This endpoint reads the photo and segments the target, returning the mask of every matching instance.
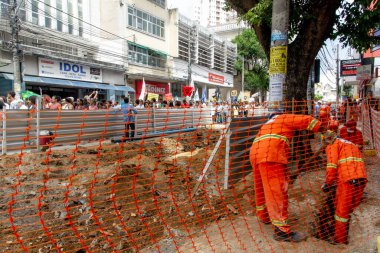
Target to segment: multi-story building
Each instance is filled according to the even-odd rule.
[[[128,44],[128,84],[136,89],[136,97],[140,95],[144,81],[146,85],[146,91],[163,96],[168,93],[172,93],[173,97],[182,98],[182,87],[189,85],[190,80],[194,81],[200,95],[207,89],[216,89],[220,87],[219,91],[223,91],[225,87],[233,87],[233,66],[236,54],[236,46],[216,36],[206,29],[201,27],[198,23],[190,20],[179,14],[177,9],[167,10],[167,2],[163,0],[130,0],[128,1],[101,1],[101,19],[101,27],[105,30],[117,33],[126,39]],[[189,49],[191,57],[189,62]],[[113,15],[109,15],[112,11]]]
[[[104,32],[93,24],[100,24],[98,1],[90,0],[66,0],[22,1],[17,0],[22,5],[18,14],[20,21],[19,44],[21,51],[22,72],[24,88],[39,93],[64,96],[81,97],[97,89],[102,99],[115,99],[123,94],[134,92],[133,88],[126,86],[124,79],[127,68],[127,49],[121,37]],[[11,42],[11,35],[12,31],[10,21],[11,5],[13,1],[7,0],[1,0],[0,32],[2,41],[1,56],[5,61],[12,61]],[[1,95],[14,89],[13,84],[13,64],[3,64],[0,68],[0,91]]]
[[[193,7],[194,9],[192,19],[196,21],[202,26],[206,26],[206,27],[219,25],[231,22],[232,20],[236,19],[237,15],[234,11],[224,11],[225,4],[225,0],[195,0]]]
[[[199,26],[197,22],[191,20],[180,14],[176,10],[172,10],[172,15],[176,16],[177,23],[176,30],[177,28],[178,57],[174,58],[172,74],[174,77],[191,80],[193,81],[200,94],[206,94],[209,99],[217,92],[219,91],[223,99],[227,99],[229,92],[233,86],[233,81],[234,65],[236,57],[236,46],[230,42],[219,37],[206,28]],[[179,90],[179,88],[175,88],[179,83],[173,83],[174,90]]]
[[[54,95],[81,97],[95,89],[100,90],[101,97],[113,100],[128,92],[132,98],[139,96],[144,82],[147,92],[156,93],[162,96],[172,92],[174,97],[182,98],[182,87],[189,84],[191,79],[199,89],[199,93],[211,89],[222,91],[233,86],[233,66],[237,50],[234,45],[216,36],[206,29],[180,15],[177,10],[168,10],[166,0],[55,0],[35,1],[25,1],[19,14],[21,21],[20,44],[23,54],[23,75],[26,88],[39,93],[41,88],[43,93]],[[3,44],[1,57],[9,63],[12,59],[12,54],[8,47],[11,36],[9,17],[11,0],[0,0],[2,12],[0,26]],[[0,67],[0,77],[1,91],[2,95],[13,89],[13,65]]]
[[[116,33],[125,38],[128,48],[128,59],[129,65],[127,75],[127,79],[128,85],[135,88],[137,97],[139,97],[144,81],[146,85],[146,92],[157,93],[162,96],[170,92],[170,82],[173,81],[169,72],[171,56],[176,53],[176,45],[172,45],[171,38],[177,36],[173,33],[174,21],[170,21],[170,15],[165,0],[130,0],[128,1],[100,1],[101,20],[101,24],[102,29]]]

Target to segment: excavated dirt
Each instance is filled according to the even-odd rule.
[[[380,205],[379,196],[380,172],[377,159],[366,159],[371,179],[366,191],[368,197],[354,213],[350,233],[352,243],[348,246],[334,246],[312,237],[300,244],[280,243],[273,240],[271,226],[258,223],[253,212],[255,206],[252,173],[228,190],[223,189],[225,148],[222,144],[198,192],[192,198],[192,192],[199,176],[220,135],[219,130],[199,130],[194,132],[121,144],[102,143],[98,145],[47,151],[43,153],[35,153],[0,157],[0,252],[43,252],[165,252],[340,252],[375,252],[376,235],[380,235]],[[289,189],[289,210],[291,223],[294,228],[309,234],[313,232],[314,213],[320,206],[322,195],[320,189],[324,176],[324,170],[314,170],[302,174]]]

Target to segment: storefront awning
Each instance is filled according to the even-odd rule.
[[[166,57],[168,54],[162,51],[150,48],[146,46],[141,45],[130,41],[128,41],[128,44],[134,46],[138,47],[142,49],[150,50],[162,56]]]
[[[128,86],[118,86],[101,83],[84,82],[80,81],[62,79],[50,78],[46,77],[28,76],[24,76],[24,80],[25,82],[34,83],[38,83],[43,84],[49,86],[61,86],[75,88],[79,88],[100,89],[109,90],[126,91],[132,93],[136,92],[135,91],[134,89]],[[4,78],[9,80],[13,80],[13,75],[11,74],[2,73],[0,76]]]

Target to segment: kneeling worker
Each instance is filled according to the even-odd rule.
[[[360,150],[362,150],[364,145],[363,136],[361,131],[356,128],[357,124],[355,120],[350,120],[345,123],[344,127],[340,130],[339,135],[340,138],[347,140],[357,145]]]
[[[359,148],[352,142],[342,139],[337,138],[335,133],[329,131],[325,136],[325,140],[328,144],[326,148],[327,162],[327,172],[325,182],[322,186],[322,190],[326,192],[330,191],[336,184],[337,188],[335,202],[335,232],[333,237],[330,242],[333,244],[348,244],[348,238],[350,215],[356,207],[360,204],[367,181],[365,166]]]
[[[274,240],[283,241],[299,242],[306,239],[306,236],[298,232],[292,232],[288,220],[288,197],[287,193],[288,187],[287,179],[288,169],[288,154],[291,152],[289,146],[295,130],[308,130],[316,132],[325,128],[321,126],[321,122],[311,116],[304,115],[282,114],[273,117],[261,127],[254,141],[250,150],[250,161],[254,171],[254,184],[256,207],[256,215],[260,221],[266,224],[272,223],[275,227],[274,232]]]

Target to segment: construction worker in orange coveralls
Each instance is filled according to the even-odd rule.
[[[339,121],[336,120],[336,117],[331,117],[329,122],[328,123],[328,130],[333,131],[337,133],[339,128]]]
[[[346,140],[336,138],[336,133],[329,131],[325,136],[324,141],[326,141],[328,145],[326,148],[327,162],[327,170],[325,182],[322,186],[322,190],[326,192],[330,191],[336,184],[337,188],[334,206],[335,206],[335,231],[334,236],[329,243],[336,244],[348,244],[348,238],[350,215],[353,211],[360,203],[363,196],[363,192],[367,182],[366,172],[363,159],[362,160],[361,152],[355,144]]]
[[[298,232],[292,232],[288,220],[288,197],[287,193],[288,187],[287,179],[288,169],[288,156],[290,152],[289,146],[295,130],[309,130],[315,132],[322,129],[321,122],[311,116],[290,114],[281,114],[273,117],[261,127],[254,141],[250,150],[250,161],[254,171],[254,185],[256,205],[256,215],[260,221],[266,224],[272,223],[275,228],[274,239],[281,241],[286,241],[299,242],[306,239],[306,236]]]
[[[362,149],[364,145],[363,136],[361,132],[361,131],[356,128],[357,124],[355,120],[350,120],[346,122],[344,127],[340,129],[339,136],[341,138],[347,140],[357,145],[359,149]]]

